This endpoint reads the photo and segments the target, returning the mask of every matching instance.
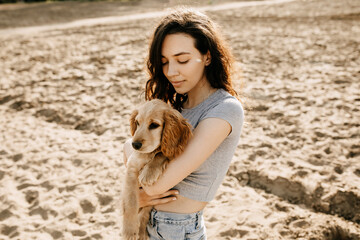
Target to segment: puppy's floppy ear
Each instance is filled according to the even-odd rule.
[[[137,128],[137,125],[135,119],[138,114],[138,110],[134,110],[131,115],[130,120],[130,126],[131,134],[133,137]]]
[[[183,152],[188,142],[192,135],[191,127],[189,123],[182,116],[177,110],[173,109],[165,112],[164,115],[164,126],[162,136],[161,146],[161,150],[164,155],[170,159],[174,158],[179,155]]]

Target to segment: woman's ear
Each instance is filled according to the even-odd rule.
[[[181,154],[184,150],[189,140],[192,135],[190,124],[185,120],[177,110],[172,109],[164,113],[164,125],[161,144],[161,150],[164,155],[170,159],[174,158]]]
[[[211,55],[209,49],[206,54],[205,61],[205,66],[207,66],[211,64]]]
[[[137,125],[135,119],[138,114],[138,110],[134,110],[131,115],[130,120],[130,126],[131,134],[133,137],[137,128]]]

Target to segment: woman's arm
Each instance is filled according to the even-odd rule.
[[[182,154],[169,163],[163,174],[156,183],[151,186],[142,186],[146,193],[151,196],[164,193],[173,187],[198,168],[216,149],[231,132],[231,125],[225,120],[217,118],[208,118],[201,121],[194,131],[193,137],[192,138]]]

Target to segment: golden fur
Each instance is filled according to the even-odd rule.
[[[162,174],[168,163],[177,156],[182,153],[192,134],[190,125],[177,110],[173,109],[167,104],[160,100],[155,99],[147,102],[138,109],[133,112],[130,119],[130,126],[134,151],[128,160],[122,197],[123,197],[123,239],[130,240],[143,240],[148,239],[148,235],[146,231],[146,225],[148,221],[150,211],[152,207],[145,207],[139,210],[139,204],[138,193],[140,185],[149,186],[155,183]]]

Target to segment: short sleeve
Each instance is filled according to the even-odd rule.
[[[242,127],[244,120],[244,113],[243,108],[240,102],[234,97],[230,97],[226,98],[215,106],[210,109],[205,116],[203,116],[201,120],[203,120],[207,118],[217,118],[222,119],[228,122],[231,126],[232,130],[230,135],[240,135]]]

